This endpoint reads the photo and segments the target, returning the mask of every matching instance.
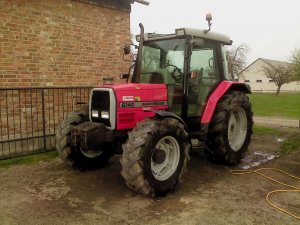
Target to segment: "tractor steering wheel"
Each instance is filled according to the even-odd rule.
[[[182,75],[181,69],[176,66],[171,64],[167,64],[166,67],[172,67],[174,68],[172,72],[170,73],[172,78],[177,82],[181,80],[183,73]]]

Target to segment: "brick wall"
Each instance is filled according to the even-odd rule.
[[[103,77],[110,76],[118,77],[122,73],[126,73],[128,68],[129,64],[122,59],[122,49],[124,45],[130,41],[129,14],[131,12],[124,10],[118,10],[80,2],[67,0],[49,0],[45,1],[35,0],[0,0],[0,87],[21,87],[44,86],[65,86],[88,85],[96,85],[101,81]]]

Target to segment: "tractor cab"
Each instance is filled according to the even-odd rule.
[[[199,117],[201,117],[209,94],[220,82],[227,79],[227,63],[224,49],[224,45],[231,45],[232,42],[228,36],[204,30],[187,28],[177,29],[174,34],[164,35],[147,33],[143,35],[143,27],[141,27],[142,33],[136,37],[140,44],[138,55],[132,81],[134,83],[161,84],[166,84],[168,91],[168,111],[177,115],[183,119],[191,130],[199,130],[200,126],[200,121]]]

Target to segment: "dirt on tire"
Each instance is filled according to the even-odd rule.
[[[71,145],[71,131],[73,127],[83,123],[84,122],[88,121],[88,106],[86,105],[81,108],[75,110],[67,115],[66,119],[60,124],[56,132],[56,148],[59,154],[60,158],[64,161],[69,163],[75,168],[79,169],[83,171],[89,170],[93,170],[104,166],[113,154],[114,150],[113,144],[107,144],[105,149],[110,149],[107,151],[103,151],[98,155],[92,157],[88,157],[82,153],[79,146],[75,147]],[[100,147],[103,148],[103,146]]]
[[[300,221],[274,209],[265,202],[265,196],[271,190],[285,188],[252,174],[246,175],[232,175],[228,172],[232,167],[214,164],[208,161],[203,152],[195,149],[191,153],[191,159],[188,164],[188,170],[183,177],[183,183],[172,193],[162,198],[150,198],[135,194],[128,189],[120,175],[121,167],[119,162],[120,156],[114,156],[108,165],[99,170],[86,172],[79,172],[63,162],[59,159],[28,166],[13,166],[9,168],[0,168],[0,192],[1,196],[0,207],[0,218],[1,224],[33,224],[92,224],[154,224],[185,224],[222,225],[226,224],[235,225],[259,224],[272,225],[298,225]],[[279,138],[272,135],[254,136],[246,158],[255,160],[255,151],[264,154],[276,154],[280,148]],[[260,167],[272,167],[279,168],[298,176],[300,172],[300,150],[291,154],[276,158],[265,163]],[[272,201],[285,208],[295,213],[300,213],[300,195],[287,193],[272,195]],[[279,174],[269,172],[271,176],[295,186],[300,186],[300,181],[288,179]],[[243,161],[237,168],[251,162]]]
[[[187,162],[189,158],[189,152],[190,146],[188,138],[188,134],[185,130],[184,125],[176,119],[170,118],[158,119],[156,118],[152,119],[146,118],[146,119],[137,124],[137,126],[128,134],[128,138],[126,142],[123,146],[123,153],[120,161],[122,166],[122,170],[121,174],[129,188],[138,193],[145,195],[156,196],[160,196],[172,191],[176,188],[182,175],[185,170]],[[166,179],[158,180],[153,174],[152,167],[153,155],[156,150],[156,145],[159,140],[166,136],[171,136],[177,142],[179,150],[179,156],[178,163],[173,173]],[[166,155],[164,160],[158,164],[163,165],[165,160],[168,160]]]
[[[228,165],[234,165],[238,164],[245,154],[248,149],[251,139],[253,123],[253,114],[249,100],[249,98],[245,93],[237,91],[230,91],[223,96],[219,101],[216,107],[214,114],[210,123],[208,132],[207,137],[207,147],[205,151],[212,161],[216,161]],[[230,140],[230,133],[229,129],[233,133],[232,135],[241,139],[240,142],[241,142],[236,149],[233,149],[233,144],[237,142],[237,140]],[[237,111],[244,113],[244,125],[241,119],[242,116],[238,116],[239,120],[235,116],[240,115]],[[245,133],[244,137],[240,137],[239,134],[245,129]],[[235,121],[232,125],[230,125],[231,117],[233,117]],[[233,141],[232,144],[229,142]]]

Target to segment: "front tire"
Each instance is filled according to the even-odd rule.
[[[56,132],[56,148],[58,152],[60,157],[63,161],[68,162],[74,167],[79,169],[83,171],[87,170],[91,170],[99,168],[106,164],[111,156],[112,156],[114,152],[110,145],[109,143],[103,146],[102,145],[103,150],[96,153],[98,154],[92,153],[87,153],[80,150],[80,147],[76,147],[71,146],[71,130],[73,127],[89,120],[88,115],[88,106],[85,106],[76,110],[67,115],[66,119],[60,124]]]
[[[172,191],[175,189],[186,166],[187,161],[189,158],[188,153],[190,146],[187,133],[184,128],[183,124],[177,120],[172,118],[158,119],[149,119],[147,118],[141,122],[129,133],[127,142],[123,146],[123,154],[121,160],[122,170],[121,174],[125,180],[128,187],[135,192],[145,195],[160,196]]]
[[[207,147],[206,152],[210,159],[228,165],[234,165],[238,164],[245,154],[248,149],[251,139],[253,123],[253,115],[248,97],[243,92],[235,91],[230,91],[222,97],[216,107],[215,112],[211,121],[207,137]]]

